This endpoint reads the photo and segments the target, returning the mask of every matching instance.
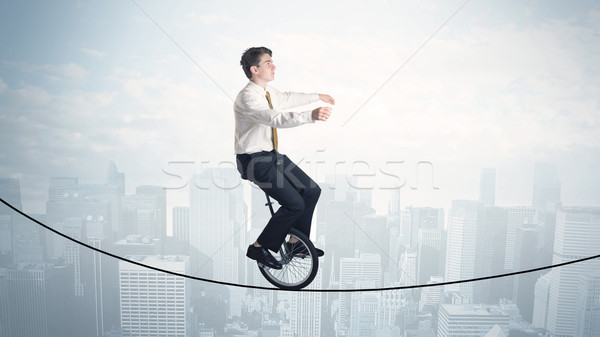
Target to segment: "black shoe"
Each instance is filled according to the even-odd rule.
[[[273,269],[282,269],[281,263],[275,259],[267,249],[263,247],[257,247],[251,244],[248,248],[246,256],[251,259],[255,260],[260,264]]]
[[[308,256],[309,256],[309,254],[308,250],[302,242],[298,241],[295,243],[286,242],[286,247],[287,251],[292,253],[293,255],[294,256],[304,258]],[[324,256],[324,251],[320,249],[315,247],[316,252],[318,257]]]

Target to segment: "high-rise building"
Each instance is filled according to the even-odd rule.
[[[51,202],[60,201],[64,199],[70,189],[66,188],[69,187],[78,186],[78,177],[51,177],[49,185],[49,194],[48,201]]]
[[[45,261],[46,253],[45,249],[46,245],[47,234],[44,229],[37,224],[24,217],[19,215],[15,216],[11,216],[12,222],[11,220],[12,231],[5,240],[12,240],[11,244],[13,260],[15,264],[26,263],[42,263]],[[44,221],[43,216],[37,215],[29,215],[39,221]]]
[[[445,279],[448,281],[454,281],[468,279],[475,277],[476,247],[476,235],[477,231],[478,217],[481,212],[482,206],[478,201],[458,200],[454,200],[451,207],[448,224],[448,235],[446,269]],[[472,299],[473,297],[473,283],[461,283],[447,286],[446,289],[452,291],[460,291]]]
[[[65,250],[63,255],[66,262],[73,264],[74,276],[74,292],[77,297],[80,297],[84,295],[84,290],[81,278],[81,266],[80,251],[82,246],[70,240],[66,240],[64,247]],[[81,218],[67,218],[62,225],[62,232],[72,238],[79,241],[83,241],[83,223]]]
[[[443,233],[441,229],[419,229],[418,240],[417,280],[415,281],[419,284],[426,282],[433,276],[442,274],[444,268],[443,263],[444,250]]]
[[[121,327],[124,333],[133,336],[173,336],[190,337],[191,333],[189,322],[190,292],[188,279],[156,271],[119,260],[119,276]],[[129,258],[148,265],[182,274],[189,274],[190,270],[189,258],[185,256],[127,256]]]
[[[122,225],[123,233],[127,235],[136,235],[149,236],[153,238],[162,238],[158,223],[157,214],[158,210],[156,197],[151,195],[139,195],[129,195],[121,197]]]
[[[189,207],[174,207],[172,215],[173,217],[173,236],[182,242],[189,242],[190,236],[189,211]]]
[[[296,336],[321,336],[322,323],[322,317],[321,313],[322,305],[322,293],[316,292],[296,292],[292,294],[291,303],[291,310],[290,325]],[[322,285],[322,269],[320,268],[315,278],[307,288],[308,289],[321,289]]]
[[[358,229],[355,233],[355,249],[359,250],[360,253],[369,254],[377,254],[385,256],[389,250],[389,237],[387,234],[386,218],[382,216],[369,215],[360,218],[358,222]],[[352,222],[353,220],[347,221],[348,226],[356,226],[357,224]]]
[[[526,225],[537,224],[536,214],[537,216],[536,208],[528,207],[517,206],[517,207],[507,207],[508,217],[506,231],[506,250],[505,261],[504,268],[509,271],[514,271],[514,261],[515,245],[516,229],[524,224]]]
[[[403,285],[416,285],[417,283],[416,279],[417,265],[417,250],[413,248],[407,248],[402,255],[400,261],[400,283]]]
[[[21,216],[15,217],[15,212],[7,206],[0,202],[0,266],[8,266],[12,264],[14,259],[13,252],[12,233],[14,220]],[[7,202],[19,210],[22,210],[21,194],[20,187],[20,179],[7,178],[5,179],[0,179],[0,197]]]
[[[164,187],[156,186],[138,186],[136,189],[136,195],[141,196],[150,196],[155,198],[155,217],[156,221],[155,228],[155,237],[162,239],[163,241],[166,236],[166,220],[167,216],[166,199],[166,190]]]
[[[81,279],[84,289],[84,321],[81,323],[86,327],[88,334],[92,335],[94,330],[97,336],[104,336],[105,333],[120,325],[119,304],[119,288],[116,286],[119,280],[118,269],[118,260],[104,254],[85,248],[80,251],[81,269]],[[113,253],[118,254],[110,248],[110,239],[90,236],[88,232],[87,244],[98,249],[111,251]],[[89,227],[90,223],[88,221],[84,226]]]
[[[125,173],[119,172],[114,161],[110,161],[107,167],[107,185],[116,186],[118,195],[122,197],[125,193]]]
[[[537,210],[543,211],[556,204],[560,203],[561,195],[561,183],[559,179],[557,169],[555,165],[551,163],[536,163],[534,169],[534,177],[532,201],[532,206]]]
[[[487,207],[483,207],[479,216],[476,237],[475,277],[481,277],[505,273],[504,264],[506,252],[506,239],[508,211],[504,208],[491,206]],[[497,303],[499,299],[509,297],[512,292],[512,284],[511,279],[505,278],[493,279],[483,280],[473,283],[473,288],[474,294],[473,299],[474,303]]]
[[[198,272],[197,276],[213,278],[217,280],[237,283],[240,277],[240,256],[244,255],[248,244],[245,239],[247,210],[243,197],[243,190],[238,172],[233,169],[222,169],[210,168],[204,170],[201,174],[193,176],[190,188],[190,242],[192,251],[196,250],[209,258],[199,261],[199,255],[192,255],[192,265],[202,266],[212,261],[212,270],[203,267]]]
[[[444,230],[444,210],[440,208],[422,207],[408,207],[403,210],[401,215],[402,219],[402,235],[406,237],[408,245],[411,247],[417,247],[418,243],[418,235],[419,229],[435,229]]]
[[[443,286],[438,286],[434,287],[426,287],[422,289],[421,294],[421,298],[419,302],[419,311],[429,311],[433,310],[437,308],[440,301],[440,296],[443,291]],[[427,282],[427,284],[437,284],[443,282],[443,277],[437,276],[432,276]]]
[[[550,284],[552,277],[553,270],[538,278],[535,284],[534,295],[534,302],[532,318],[532,326],[539,328],[544,328],[547,326],[548,312],[549,301],[550,291]]]
[[[596,255],[600,246],[600,208],[569,207],[557,209],[556,222],[556,231],[552,264],[557,264]],[[577,336],[575,328],[577,308],[581,303],[577,303],[579,279],[582,275],[586,275],[591,271],[600,270],[600,260],[596,259],[574,264],[567,265],[553,270],[550,285],[547,328],[554,336]]]
[[[576,336],[587,337],[591,337],[598,336],[600,332],[600,273],[597,272],[590,275],[581,275],[579,279],[578,294],[577,303],[578,303],[576,315],[577,319],[576,324]]]
[[[348,336],[373,336],[376,325],[376,317],[378,313],[378,307],[379,303],[378,294],[371,292],[359,292],[351,294],[351,309]],[[372,288],[376,286],[374,283],[368,280],[360,280],[356,283],[356,287],[365,288]]]
[[[479,197],[479,201],[485,206],[495,206],[495,194],[496,176],[496,172],[495,168],[482,168],[480,176]]]
[[[533,224],[518,227],[516,233],[514,262],[516,270],[523,270],[532,269],[538,267],[537,263],[538,249],[537,245],[539,234],[537,226]],[[531,322],[533,314],[534,298],[531,294],[534,293],[536,283],[539,273],[529,273],[513,276],[514,283],[513,301],[518,307],[522,316],[526,321]]]
[[[71,265],[57,264],[45,264],[21,263],[0,273],[0,288],[4,287],[5,291],[2,295],[2,301],[8,305],[8,312],[3,313],[7,316],[1,317],[2,323],[8,325],[0,329],[8,332],[7,336],[26,336],[37,337],[70,336],[74,337],[81,336],[83,332],[79,327],[72,324],[75,311],[73,288],[73,273]]]
[[[5,178],[0,180],[0,196],[3,200],[7,202],[17,209],[22,211],[22,206],[20,184],[20,180],[12,178]],[[0,202],[0,215],[13,215],[14,211],[7,206]]]
[[[498,306],[478,305],[469,304],[463,305],[444,304],[440,306],[438,326],[438,337],[469,337],[467,336],[479,337],[484,335],[496,325],[500,327],[505,335],[508,336],[510,316],[501,311]]]
[[[0,215],[0,267],[7,266],[13,264],[13,258],[12,235],[12,223],[10,215]]]
[[[340,289],[349,289],[356,288],[360,281],[369,282],[376,287],[381,286],[381,257],[377,254],[362,254],[353,258],[340,258],[340,268],[339,277]],[[339,299],[340,301],[340,306],[337,319],[338,323],[343,327],[349,328],[350,317],[352,306],[352,297],[350,293],[340,293]]]

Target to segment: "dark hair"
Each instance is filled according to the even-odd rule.
[[[252,79],[252,74],[250,70],[251,66],[258,66],[260,61],[260,57],[264,54],[269,54],[269,56],[272,56],[272,51],[265,47],[251,47],[244,52],[241,58],[240,63],[248,79]]]

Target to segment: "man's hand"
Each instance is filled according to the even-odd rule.
[[[332,108],[330,107],[319,107],[321,108],[314,109],[312,112],[312,119],[315,120],[323,121],[327,121],[327,120],[331,114]]]
[[[334,105],[335,105],[335,101],[330,95],[324,94],[319,94],[319,99],[324,102]]]

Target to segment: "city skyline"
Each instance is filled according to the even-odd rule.
[[[333,254],[330,258],[325,260],[314,283],[311,288],[339,289],[361,287],[373,287],[417,284],[422,262],[431,277],[428,282],[435,279],[439,282],[482,276],[487,276],[492,272],[512,271],[524,267],[537,267],[545,258],[541,254],[546,243],[539,234],[547,232],[548,218],[542,216],[560,204],[560,177],[556,173],[551,175],[552,179],[541,179],[549,176],[544,172],[553,172],[553,168],[546,163],[536,165],[535,171],[537,178],[531,184],[537,186],[532,193],[532,206],[500,207],[496,205],[486,205],[477,200],[467,201],[462,200],[454,201],[452,209],[448,210],[448,245],[443,244],[445,235],[443,209],[403,207],[401,203],[394,204],[400,208],[399,222],[395,220],[396,209],[391,207],[386,220],[369,211],[370,198],[358,190],[350,188],[342,188],[343,194],[331,193],[324,195],[324,208],[340,208],[350,210],[356,207],[346,208],[351,204],[364,206],[365,210],[355,209],[346,222],[347,226],[351,224],[354,216],[359,217],[352,232],[353,242],[350,248],[356,249],[356,253],[336,249],[328,250],[336,246],[327,245],[327,235],[335,234],[335,227],[328,229],[333,223],[329,223],[327,217],[315,231],[323,233],[316,238],[323,241],[325,248]],[[439,306],[445,326],[442,330],[438,327],[438,336],[446,336],[452,329],[460,331],[462,326],[468,326],[470,321],[462,313],[459,320],[454,319],[448,305],[454,306],[456,312],[472,312],[473,318],[482,315],[482,303],[498,317],[490,320],[490,329],[497,324],[502,331],[509,331],[506,322],[520,322],[524,329],[533,329],[533,327],[524,323],[523,317],[528,317],[530,323],[534,321],[532,315],[541,310],[545,310],[548,322],[552,322],[552,313],[563,309],[565,305],[571,306],[575,303],[563,302],[557,307],[553,296],[557,291],[551,288],[561,289],[557,276],[563,268],[572,275],[575,270],[580,272],[588,268],[581,266],[559,268],[552,273],[548,273],[551,287],[547,287],[549,301],[544,304],[525,299],[535,290],[537,302],[539,289],[536,281],[544,278],[536,278],[534,274],[525,279],[512,282],[508,283],[498,282],[494,286],[498,292],[497,296],[491,295],[491,290],[485,281],[466,284],[460,287],[446,286],[439,292],[425,292],[420,296],[404,291],[391,292],[386,294],[362,295],[354,293],[346,295],[342,294],[332,301],[314,293],[302,293],[289,297],[283,296],[277,300],[289,304],[292,309],[288,325],[278,325],[280,329],[292,329],[289,331],[310,331],[321,334],[322,328],[326,336],[331,327],[322,326],[323,316],[309,309],[315,307],[320,313],[336,309],[337,315],[333,316],[337,325],[336,331],[345,331],[350,335],[369,333],[375,329],[407,329],[414,324],[416,318],[410,315],[411,310],[432,310],[432,301],[442,301],[442,293],[452,300],[444,300],[445,306]],[[111,183],[117,182],[117,186],[127,182],[127,173],[118,171],[114,163],[110,163],[105,186],[99,185],[81,184],[77,178],[52,178],[53,184],[48,195],[49,205],[54,204],[52,216],[38,215],[58,222],[59,228],[74,238],[84,239],[83,234],[97,247],[105,246],[105,235],[109,235],[113,228],[108,221],[111,207],[102,207],[98,197],[111,201],[110,193],[118,194],[122,205],[130,204],[134,195],[121,194]],[[227,219],[223,224],[229,231],[229,239],[219,234],[210,240],[211,227],[204,228],[204,236],[209,238],[209,242],[217,240],[235,243],[226,247],[218,242],[212,249],[198,249],[202,246],[190,244],[190,252],[197,250],[200,254],[199,262],[204,262],[200,268],[185,267],[185,272],[195,276],[213,277],[217,280],[248,283],[259,281],[259,284],[265,284],[260,275],[255,271],[256,266],[244,260],[238,261],[237,254],[243,259],[242,249],[244,238],[255,231],[254,225],[247,234],[240,235],[234,231],[242,218],[227,225]],[[121,238],[126,236],[126,240],[120,240],[108,251],[139,260],[161,255],[161,251],[174,249],[165,247],[167,237],[159,233],[166,230],[157,220],[162,213],[160,204],[156,202],[147,203],[147,197],[154,187],[145,185],[136,188],[137,195],[141,197],[137,214],[145,215],[140,218],[123,217],[119,222],[125,228],[138,229],[144,233],[140,237],[155,237],[152,241],[135,241],[136,231],[117,229],[116,235]],[[218,188],[206,189],[204,182],[220,180],[220,186],[225,186],[235,176],[230,169],[222,169],[208,168],[195,178],[199,193],[204,193],[202,197],[196,196],[192,205],[206,204],[207,201],[214,202],[213,206],[204,205],[200,213],[202,217],[206,216],[220,218],[219,214],[236,214],[241,206],[233,206],[237,202],[244,204],[242,190]],[[59,258],[63,256],[66,263],[72,267],[71,271],[72,275],[70,291],[74,297],[84,299],[86,286],[89,282],[88,268],[83,261],[89,253],[83,248],[55,240],[41,239],[47,236],[40,236],[36,243],[46,248],[43,254],[55,254],[47,257]],[[557,237],[555,242],[559,242],[559,248],[553,248],[554,252],[559,254],[559,260],[555,254],[553,263],[569,261],[560,257],[563,247],[568,243],[571,250],[582,246],[572,241],[564,241],[564,216],[564,212],[580,217],[589,212],[596,215],[600,214],[600,208],[578,208],[558,206],[556,218]],[[29,261],[45,262],[45,257],[36,257],[29,252],[40,254],[34,245],[23,242],[23,247],[17,250],[19,236],[13,235],[13,253],[16,263],[18,255],[21,263],[16,265],[18,271],[23,264],[37,267]],[[225,309],[228,317],[240,317],[248,308],[249,303],[244,298],[245,290],[225,289],[231,299]],[[144,329],[145,333],[160,335],[165,326],[160,324],[148,326],[138,319],[121,321],[122,332]],[[172,317],[165,313],[164,322],[177,321],[178,330],[183,337],[189,327],[191,317],[183,320],[174,313]],[[580,316],[573,316],[570,330],[579,329],[590,331],[590,318],[584,315],[579,322]],[[481,263],[486,261],[485,256],[502,259],[504,268],[499,270],[482,268]],[[2,179],[3,186],[10,186],[11,194],[7,196],[19,205],[19,192],[14,179]],[[488,248],[489,252],[483,251],[487,235],[493,241],[498,241],[498,235],[505,235],[504,244],[506,248]],[[152,308],[136,309],[139,305],[132,307],[128,302],[121,301],[121,311],[126,309],[129,314],[132,309],[141,312],[151,312],[157,310]],[[446,269],[452,271],[460,271],[465,274],[443,274],[442,270],[436,269],[439,262],[446,259]],[[214,269],[207,274],[197,274],[206,263],[202,256],[209,258]],[[463,242],[454,233],[458,227],[473,237]],[[186,293],[197,294],[199,283],[186,285]],[[499,223],[504,223],[505,229],[489,232],[485,226],[493,225],[497,227]],[[66,215],[73,211],[99,215],[89,215],[79,218]],[[108,265],[95,258],[100,264],[93,270],[107,272]],[[538,242],[534,246],[521,244],[524,234],[527,230],[529,243]],[[103,288],[103,282],[111,282],[102,278],[94,281],[96,289]],[[586,228],[593,228],[594,223],[600,223],[600,216],[598,219],[592,218]],[[409,315],[400,321],[387,310],[403,315]],[[129,293],[142,294],[128,283]],[[139,223],[144,226],[151,225],[161,230],[156,232],[146,227],[139,227]],[[509,228],[513,228],[515,240],[509,241]],[[389,240],[384,240],[380,233],[391,233]],[[514,296],[515,305],[502,298]],[[123,216],[132,212],[122,207],[120,212]],[[462,267],[452,266],[450,261],[460,261]],[[160,200],[160,193],[154,192],[153,200]],[[392,242],[405,248],[393,250]],[[190,218],[196,219],[198,215],[185,211]],[[160,280],[160,273],[152,272],[154,279]],[[42,232],[23,228],[23,233]],[[157,261],[150,264],[160,268],[162,261]],[[181,229],[181,232],[193,234],[193,230]],[[580,259],[593,253],[593,249],[586,254],[581,254]],[[115,174],[122,176],[120,180],[111,179]],[[578,222],[570,222],[568,226],[580,226]],[[224,256],[221,251],[224,246],[229,253]],[[585,287],[593,287],[589,291],[594,291],[593,283],[587,283]],[[110,303],[110,299],[102,297],[102,303]],[[106,322],[114,322],[106,312]],[[588,237],[588,240],[600,240],[597,236]],[[483,195],[490,195],[485,189],[479,192]],[[160,291],[160,283],[151,285]],[[437,230],[441,230],[441,237],[434,235]],[[119,271],[124,267],[122,260],[119,264]],[[263,198],[259,193],[254,193],[254,197]],[[243,217],[248,218],[250,214],[242,212]],[[516,314],[523,310],[530,310],[531,314],[523,312]],[[489,181],[485,181],[486,186],[494,185]],[[198,220],[186,222],[188,226]],[[373,308],[386,308],[383,312]],[[187,261],[187,256],[177,259]],[[153,218],[148,218],[147,214],[154,214]],[[109,310],[101,306],[99,311]],[[398,234],[396,241],[390,239]],[[458,254],[459,258],[454,258],[452,254]],[[171,255],[167,255],[165,259],[172,259]],[[436,321],[430,320],[427,324],[432,324]],[[520,251],[527,248],[529,253]],[[482,168],[482,173],[490,171]],[[474,309],[470,309],[471,304],[475,304]],[[544,305],[546,309],[540,309],[540,305]],[[556,329],[553,325],[548,325],[549,328]],[[586,264],[597,263],[592,260]],[[12,270],[9,263],[7,271]],[[158,255],[140,255],[149,253]],[[168,304],[159,304],[158,308]],[[140,282],[147,282],[144,277]],[[495,210],[503,209],[504,213]],[[234,198],[227,202],[226,198]],[[9,224],[13,219],[9,216]],[[547,200],[545,204],[539,201]],[[236,189],[243,189],[242,185]],[[507,253],[514,250],[514,254]],[[283,334],[285,330],[278,330]],[[118,274],[117,270],[111,273]],[[166,204],[166,199],[161,202]],[[188,299],[185,303],[192,302]],[[537,211],[533,204],[537,205]],[[568,290],[571,294],[574,290]],[[525,227],[516,226],[520,224]],[[442,240],[439,244],[437,240]],[[531,218],[532,213],[535,217]]]
[[[596,255],[600,242],[600,34],[600,3],[592,0],[562,1],[390,1],[302,2],[283,5],[265,1],[228,3],[184,0],[166,3],[148,0],[32,2],[5,2],[0,18],[0,196],[32,218],[85,244],[124,258],[211,280],[270,287],[254,262],[244,257],[245,248],[256,238],[270,217],[263,192],[238,176],[233,149],[233,99],[247,81],[238,63],[243,50],[253,46],[270,47],[277,70],[272,85],[279,90],[330,94],[336,102],[329,122],[278,131],[279,148],[322,187],[310,238],[325,252],[310,288],[328,290],[412,286],[509,273]],[[506,277],[443,286],[371,292],[288,292],[232,287],[168,275],[110,257],[60,237],[0,204],[0,336],[114,337],[175,335],[189,337],[257,336],[388,337],[479,336],[586,337],[597,336],[600,305],[592,296],[600,292],[599,259]]]

